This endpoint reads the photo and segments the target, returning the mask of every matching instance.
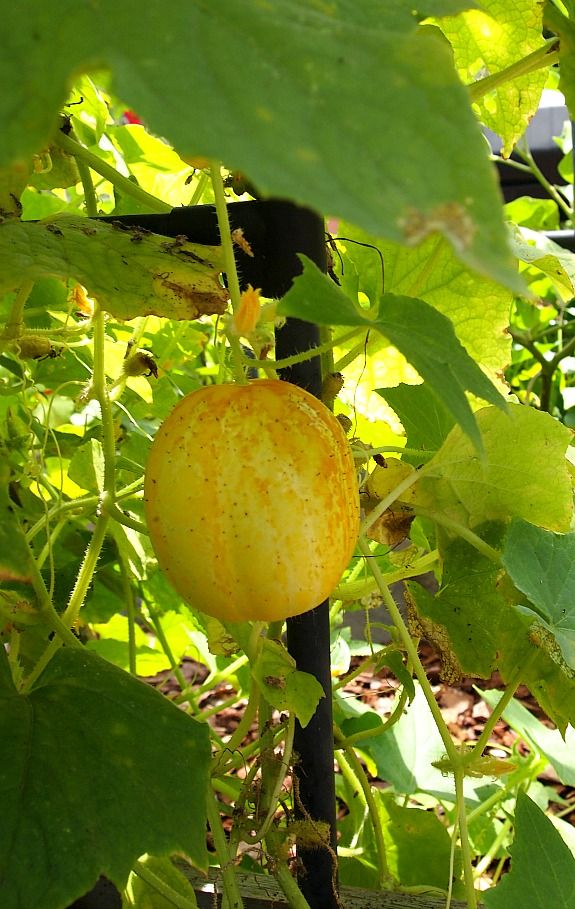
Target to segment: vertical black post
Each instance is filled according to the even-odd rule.
[[[295,770],[295,808],[300,817],[328,823],[330,830],[330,848],[306,848],[296,843],[298,866],[298,882],[312,909],[335,909],[337,904],[336,814],[330,660],[329,602],[325,601],[309,612],[287,620],[287,643],[298,669],[313,674],[323,687],[325,695],[308,725],[304,728],[296,722],[294,749],[297,755]],[[264,284],[267,292],[273,287],[273,296],[282,297],[302,268],[296,254],[304,253],[323,271],[327,270],[324,220],[313,213],[289,203],[268,203],[265,214],[266,232],[269,243],[266,256]],[[281,359],[317,346],[319,342],[319,328],[313,324],[289,318],[283,327],[276,332],[276,358]],[[321,392],[322,378],[319,356],[280,371],[281,378],[303,387],[317,397]]]

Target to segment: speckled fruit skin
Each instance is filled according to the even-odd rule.
[[[207,386],[184,397],[158,430],[148,460],[145,482],[145,505],[150,538],[159,563],[176,590],[189,604],[210,615],[226,621],[258,620],[273,621],[302,613],[320,604],[333,591],[354,550],[359,530],[359,503],[356,473],[349,443],[333,414],[311,394],[287,382],[265,379],[241,385]]]

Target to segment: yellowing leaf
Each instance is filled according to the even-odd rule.
[[[227,305],[228,293],[219,283],[221,267],[219,248],[194,244],[178,238],[171,239],[133,229],[123,229],[120,225],[66,215],[35,223],[8,220],[0,225],[0,255],[3,265],[0,275],[0,293],[16,290],[25,280],[35,281],[44,277],[56,277],[67,280],[71,275],[97,299],[102,309],[123,320],[151,314],[173,319],[194,319],[203,314],[223,313]]]
[[[482,0],[481,9],[472,9],[452,18],[441,20],[440,26],[452,44],[456,65],[464,81],[470,83],[479,78],[497,73],[542,46],[542,3],[533,0]],[[484,97],[478,104],[481,120],[503,139],[503,155],[508,157],[536,111],[547,76],[547,69],[543,68],[505,83]]]
[[[418,482],[417,503],[471,528],[489,520],[506,520],[517,516],[547,529],[562,532],[569,530],[573,509],[571,482],[564,453],[572,438],[571,432],[547,414],[522,405],[510,404],[508,416],[492,406],[476,411],[475,416],[479,426],[485,453],[483,460],[477,456],[477,451],[458,425],[453,428],[439,452],[429,463],[429,467]]]

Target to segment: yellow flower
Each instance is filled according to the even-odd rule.
[[[254,289],[250,284],[248,287],[241,295],[240,307],[234,316],[233,323],[234,332],[239,336],[247,336],[253,331],[257,324],[260,314],[260,289]]]

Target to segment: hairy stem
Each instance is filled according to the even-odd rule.
[[[378,882],[381,889],[392,880],[388,864],[382,825],[375,798],[365,772],[359,759],[341,731],[336,726],[334,730],[335,736],[336,758],[343,772],[346,763],[347,777],[352,777],[359,783],[369,814],[373,827],[378,859]]]
[[[54,139],[55,143],[76,159],[77,163],[80,161],[113,184],[117,189],[133,198],[148,208],[150,212],[161,213],[167,213],[172,210],[172,206],[155,197],[121,174],[114,168],[84,146],[59,130]]]
[[[224,886],[221,909],[243,909],[243,902],[239,888],[234,863],[235,855],[231,854],[222,823],[217,800],[210,789],[207,796],[207,817],[219,863]]]
[[[219,163],[213,161],[210,167],[220,238],[222,249],[224,266],[232,307],[234,313],[238,312],[241,302],[241,294],[234,252],[223,182]],[[229,332],[228,338],[231,350],[235,379],[240,384],[246,384],[247,380],[242,363],[242,355],[239,337],[233,332]]]

